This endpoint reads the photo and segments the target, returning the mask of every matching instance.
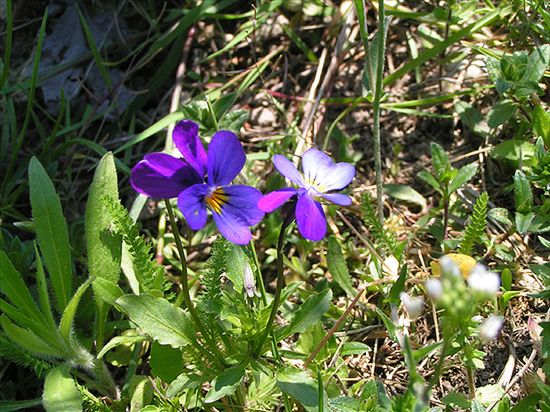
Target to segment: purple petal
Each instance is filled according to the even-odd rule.
[[[174,129],[172,136],[175,145],[182,155],[185,160],[202,176],[206,175],[207,167],[207,155],[199,136],[198,137],[199,126],[194,122],[189,120],[185,120],[177,123]]]
[[[300,172],[296,168],[292,162],[285,157],[281,155],[276,154],[273,158],[273,162],[278,171],[285,177],[289,179],[293,183],[301,187],[304,187],[304,182]]]
[[[341,189],[348,185],[355,175],[355,166],[344,162],[335,164],[329,156],[315,148],[312,148],[305,152],[302,158],[302,166],[304,173],[304,179],[307,184],[314,185],[319,192],[326,192]]]
[[[331,167],[334,163],[332,159],[328,155],[321,151],[315,148],[311,148],[304,153],[302,157],[302,169],[304,173],[304,179],[307,183],[311,184],[318,181],[318,176],[323,175],[325,170]]]
[[[303,193],[299,198],[296,207],[296,219],[299,231],[305,238],[314,241],[319,241],[326,235],[326,219],[321,204],[315,201],[306,193]]]
[[[147,196],[158,198],[172,198],[177,196],[182,191],[201,180],[196,173],[194,169],[182,160],[164,153],[153,153],[144,156],[144,159],[137,163],[132,170],[130,180],[132,187],[138,192]]]
[[[206,224],[207,216],[207,212],[205,204],[205,197],[209,190],[208,186],[205,184],[196,184],[179,193],[178,200],[178,207],[184,216],[189,226],[194,230],[199,230]]]
[[[343,206],[349,206],[352,204],[352,200],[349,195],[334,193],[332,194],[321,194],[320,196],[325,199],[332,203]]]
[[[259,209],[267,213],[269,213],[273,211],[279,207],[287,201],[293,196],[297,193],[297,190],[292,188],[285,188],[267,194],[261,197],[258,203]]]
[[[212,186],[221,186],[229,184],[239,173],[245,164],[246,158],[244,150],[236,135],[230,131],[222,130],[215,133],[209,145],[208,152],[208,183]]]
[[[222,194],[226,196],[226,200],[221,204],[221,212],[217,213],[213,210],[213,217],[222,235],[231,242],[238,244],[247,244],[251,239],[250,227],[260,222],[265,214],[256,206],[262,194],[256,189],[249,186],[241,185],[232,185],[221,188]]]
[[[352,165],[347,163],[341,162],[342,163],[337,163],[328,169],[323,173],[319,177],[321,186],[325,192],[327,191],[338,190],[343,188],[350,184],[353,179],[355,175],[355,167]]]

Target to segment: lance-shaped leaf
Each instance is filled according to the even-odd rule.
[[[55,296],[58,311],[62,312],[70,300],[71,294],[72,274],[71,257],[67,225],[62,210],[60,200],[48,175],[38,160],[34,156],[29,163],[29,176],[30,198],[34,222],[39,245],[50,277]]]

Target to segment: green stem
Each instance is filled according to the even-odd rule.
[[[202,337],[206,341],[220,363],[225,366],[227,365],[217,346],[210,336],[210,335],[206,333],[206,329],[196,312],[190,296],[189,289],[188,276],[185,251],[183,247],[177,226],[177,222],[171,205],[169,199],[164,199],[164,200],[171,224],[175,242],[179,253],[182,267],[182,278],[181,282],[183,299],[191,317]]]
[[[445,354],[448,348],[448,339],[444,336],[443,340],[443,344],[438,362],[434,373],[429,383],[429,392],[431,392],[432,388],[437,384],[441,376],[443,370],[443,366],[445,358]]]
[[[259,356],[262,350],[264,344],[272,329],[273,323],[279,306],[281,293],[284,284],[283,267],[283,253],[284,240],[286,229],[292,220],[287,216],[281,226],[277,246],[277,279],[276,290],[272,305],[271,313],[264,331],[254,352],[254,356]]]
[[[383,83],[383,76],[385,56],[385,33],[386,35],[384,0],[379,0],[378,14],[379,28],[378,28],[380,35],[378,41],[377,68],[374,99],[373,102],[373,137],[374,155],[376,178],[377,202],[377,212],[380,223],[384,222],[383,207],[383,191],[382,178],[381,155],[380,124],[380,117]]]

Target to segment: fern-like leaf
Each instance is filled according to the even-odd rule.
[[[231,247],[228,241],[221,236],[213,242],[211,255],[208,259],[205,266],[201,272],[201,281],[203,289],[199,299],[200,304],[199,309],[207,313],[219,313],[222,304],[221,277],[226,269],[227,256]]]
[[[44,377],[46,372],[54,366],[54,365],[46,360],[38,358],[23,349],[4,335],[3,333],[0,333],[0,359],[5,359],[19,365],[33,370],[38,377]]]
[[[151,247],[139,233],[139,231],[129,214],[127,210],[119,201],[112,198],[105,198],[104,200],[111,215],[113,222],[113,230],[122,237],[123,241],[128,247],[129,252],[132,258],[134,270],[142,292],[147,292],[153,290],[161,290],[163,279],[163,267],[159,266],[154,259]]]
[[[485,192],[478,197],[474,206],[473,212],[466,227],[462,241],[459,247],[459,253],[467,255],[471,255],[473,251],[474,245],[482,243],[482,239],[486,229],[487,210],[488,200],[488,194]]]

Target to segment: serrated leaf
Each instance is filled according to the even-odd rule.
[[[311,326],[321,319],[324,314],[328,311],[332,297],[332,292],[330,289],[326,289],[319,293],[314,293],[308,297],[302,305],[295,312],[289,325],[281,330],[281,336],[277,336],[278,340],[284,339],[293,334],[299,332],[304,332]]]
[[[385,193],[394,198],[403,201],[418,205],[423,209],[427,206],[426,199],[418,192],[411,187],[407,185],[397,184],[384,184],[383,188]],[[431,175],[428,173],[429,177]]]
[[[348,297],[353,298],[356,292],[353,287],[352,282],[343,253],[337,240],[334,236],[330,236],[328,240],[327,262],[328,268],[333,278],[346,293]]]
[[[114,283],[118,282],[120,273],[122,240],[121,236],[113,231],[112,218],[104,198],[118,199],[118,191],[117,176],[113,154],[109,152],[103,156],[96,169],[90,190],[86,207],[85,226],[85,232],[89,274],[97,279],[105,279]]]
[[[60,366],[48,372],[45,381],[43,395],[43,405],[47,412],[77,412],[82,411],[82,401],[80,393],[75,384],[74,380],[70,375],[68,371],[68,367]]]
[[[446,171],[450,166],[448,156],[444,149],[438,144],[433,141],[430,146],[431,153],[432,159],[432,163],[437,177],[440,178],[444,175]]]
[[[52,182],[39,161],[34,156],[29,163],[29,178],[30,198],[38,242],[47,268],[56,299],[56,305],[59,312],[63,311],[70,299],[72,291],[72,269],[68,230],[59,199]]]
[[[116,303],[122,307],[132,321],[149,336],[163,345],[170,345],[175,348],[183,347],[189,344],[194,334],[193,326],[190,320],[182,309],[173,305],[163,298],[157,298],[147,294],[142,294],[138,296],[134,295],[125,295],[117,299]]]
[[[519,170],[517,170],[514,175],[514,192],[515,208],[518,213],[526,214],[532,210],[533,202],[533,195],[529,180],[528,180],[523,172]]]
[[[477,163],[471,163],[466,165],[459,169],[456,175],[450,183],[449,187],[449,191],[451,194],[468,182],[474,177],[477,172]]]
[[[244,377],[245,373],[245,368],[241,366],[227,369],[215,378],[211,383],[211,387],[204,399],[205,403],[212,403],[226,396],[229,396],[233,394]]]
[[[512,101],[508,100],[503,100],[496,103],[494,107],[490,110],[487,116],[487,120],[488,126],[494,129],[495,128],[507,122],[515,113],[516,109],[516,105]]]

